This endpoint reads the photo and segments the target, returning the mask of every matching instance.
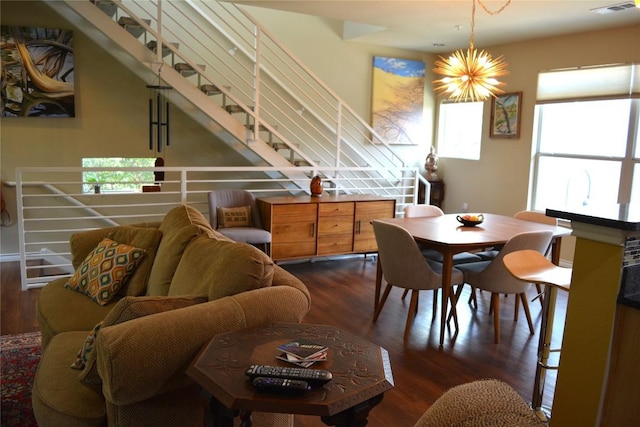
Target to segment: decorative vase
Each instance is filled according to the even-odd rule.
[[[311,196],[314,197],[321,197],[322,193],[323,193],[322,180],[320,176],[316,175],[311,179],[310,188]]]
[[[438,171],[438,157],[435,151],[435,147],[432,146],[429,153],[426,158],[425,167],[427,173],[426,176],[427,180],[433,181],[438,180],[437,169]]]

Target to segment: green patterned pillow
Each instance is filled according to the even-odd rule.
[[[124,286],[144,256],[146,251],[141,249],[105,238],[90,252],[71,278],[65,287],[85,294],[100,305],[106,305],[115,297],[119,289]]]

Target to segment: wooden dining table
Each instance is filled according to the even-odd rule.
[[[493,214],[484,214],[484,221],[480,224],[472,227],[464,226],[455,218],[461,214],[447,214],[433,217],[399,218],[380,219],[379,221],[397,225],[406,229],[421,246],[431,248],[440,252],[443,256],[442,282],[443,294],[442,303],[444,307],[441,312],[441,324],[445,325],[447,314],[447,306],[452,290],[451,276],[453,265],[453,257],[456,253],[477,251],[492,247],[503,245],[515,235],[524,232],[551,230],[553,234],[551,258],[553,263],[558,265],[560,256],[561,237],[570,235],[572,231],[568,228],[518,219],[508,216]],[[382,278],[382,268],[378,257],[376,281],[375,298],[374,304],[376,308],[379,301]],[[441,327],[440,332],[440,346],[443,347],[445,327]]]

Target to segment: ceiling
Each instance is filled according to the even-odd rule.
[[[263,0],[259,1],[229,0],[237,3],[323,17],[344,22],[342,39],[434,53],[446,53],[469,46],[473,0],[393,1],[345,0],[293,0],[279,1]],[[476,0],[475,29],[475,46],[479,48],[545,37],[632,25],[640,25],[640,8],[632,7],[634,0],[621,1],[575,0],[548,1],[538,0],[513,0],[501,13],[492,15],[486,12],[482,5]],[[507,1],[481,0],[490,12],[497,12]],[[606,13],[595,13],[593,9],[605,8]]]

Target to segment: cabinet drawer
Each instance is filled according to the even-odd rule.
[[[320,217],[318,224],[318,232],[319,236],[334,234],[353,234],[353,217],[349,216],[335,216],[333,217]]]
[[[315,239],[310,242],[297,242],[279,243],[275,246],[272,242],[271,253],[272,259],[287,259],[299,257],[310,257],[316,255],[316,242]]]
[[[293,243],[311,241],[315,242],[317,231],[315,222],[291,222],[284,224],[275,224],[271,232],[272,234],[272,244],[278,244],[288,242]]]
[[[316,222],[317,210],[317,206],[314,204],[293,204],[289,205],[281,205],[273,206],[272,217],[272,224],[285,224],[293,222]]]
[[[353,249],[353,234],[334,234],[330,235],[318,235],[318,255],[323,255],[345,253],[351,253]]]
[[[318,217],[324,217],[338,215],[348,215],[353,216],[354,210],[354,203],[350,202],[346,202],[342,203],[323,203],[319,204]]]

